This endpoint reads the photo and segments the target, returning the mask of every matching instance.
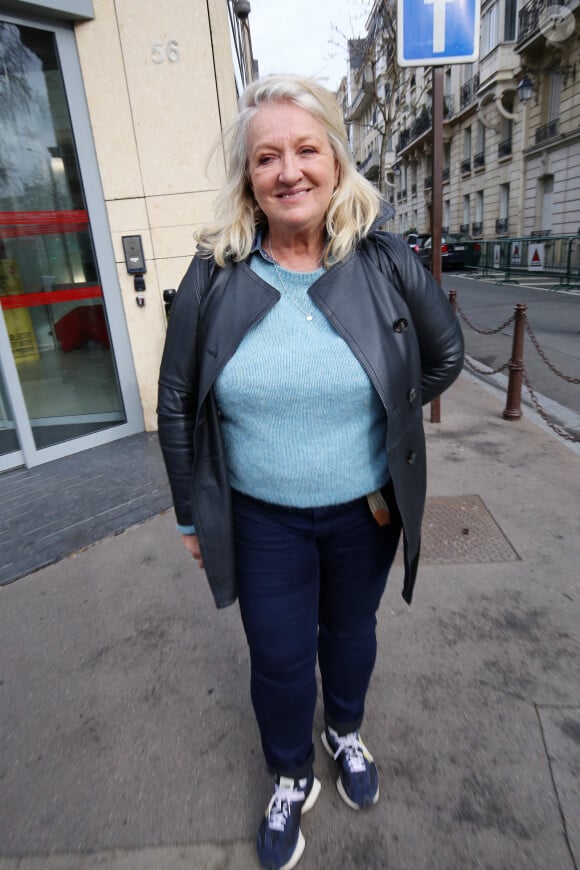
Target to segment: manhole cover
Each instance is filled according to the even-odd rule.
[[[510,543],[487,509],[479,496],[427,497],[422,533],[422,545],[421,558],[423,562],[435,564],[451,564],[518,561],[520,557]]]

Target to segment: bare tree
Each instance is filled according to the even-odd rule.
[[[414,80],[415,71],[409,77],[397,62],[396,40],[397,9],[395,0],[375,0],[367,20],[368,30],[365,38],[348,40],[350,68],[351,104],[347,122],[369,132],[376,131],[379,144],[378,176],[374,179],[383,193],[392,183],[388,177],[391,167],[387,166],[387,155],[392,146],[393,134],[397,129],[405,132],[402,115],[417,116],[419,105],[430,83],[424,80],[410,98],[409,80]],[[425,105],[421,123],[426,121],[425,112],[431,111]],[[365,122],[359,120],[364,112]]]

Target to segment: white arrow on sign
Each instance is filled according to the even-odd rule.
[[[443,53],[445,50],[445,33],[446,7],[447,3],[454,2],[454,0],[424,0],[425,5],[433,5],[433,53]]]

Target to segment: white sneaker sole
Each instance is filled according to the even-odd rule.
[[[344,788],[340,775],[339,775],[336,782],[337,790],[345,803],[352,809],[356,811],[359,811],[364,808],[357,804],[349,797]],[[321,741],[328,754],[334,759],[334,752],[329,744],[325,731],[323,731],[321,735]],[[374,805],[378,802],[380,793],[379,786],[372,800],[372,805]]]
[[[292,870],[301,858],[305,848],[305,839],[300,829],[299,831],[298,840],[294,851],[288,862],[279,869],[281,870]],[[307,799],[304,803],[301,810],[301,815],[307,812],[313,807],[317,800],[321,790],[321,783],[315,776],[312,787]]]

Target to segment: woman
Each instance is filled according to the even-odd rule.
[[[325,712],[324,748],[337,760],[339,794],[353,810],[374,805],[379,798],[378,769],[360,736],[365,698],[376,655],[375,619],[402,529],[405,543],[404,599],[410,603],[417,569],[426,480],[421,403],[429,402],[453,382],[462,368],[463,344],[460,328],[442,291],[402,239],[378,229],[394,212],[353,166],[340,110],[332,94],[315,82],[289,76],[273,76],[251,84],[241,98],[240,113],[230,139],[227,183],[217,204],[218,223],[200,234],[198,251],[173,302],[160,376],[159,431],[183,544],[205,570],[218,608],[238,600],[251,659],[251,694],[267,766],[274,776],[274,789],[258,831],[257,850],[263,868],[292,868],[304,849],[299,817],[315,803],[321,787],[313,772],[314,752],[312,733],[316,696],[315,664],[318,656]]]

